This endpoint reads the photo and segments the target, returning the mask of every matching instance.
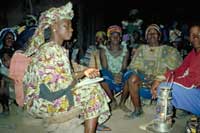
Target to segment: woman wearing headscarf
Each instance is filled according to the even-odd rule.
[[[28,44],[28,42],[33,35],[35,31],[37,28],[36,26],[31,26],[33,27],[25,27],[25,29],[19,34],[16,42],[18,46],[19,49],[23,50],[27,48]]]
[[[9,88],[12,88],[12,82],[9,77],[9,69],[10,59],[12,56],[15,50],[14,48],[14,44],[17,38],[15,33],[13,29],[9,28],[5,28],[0,31],[0,83],[0,102],[2,105],[3,109],[1,113],[0,112],[0,116],[7,116],[9,113],[9,98],[10,100],[9,92]]]
[[[145,86],[149,87],[157,75],[161,75],[165,73],[168,70],[172,70],[176,68],[181,64],[182,60],[182,59],[177,49],[174,48],[167,45],[160,44],[160,40],[161,36],[160,27],[156,24],[152,24],[147,27],[145,34],[145,38],[147,41],[147,45],[141,45],[137,50],[131,61],[130,66],[129,64],[128,69],[132,71],[134,73],[129,77],[128,82],[128,87],[125,87],[129,89],[130,90],[123,90],[129,92],[130,92],[131,97],[133,105],[135,106],[134,110],[128,117],[133,119],[142,115],[143,112],[142,109],[140,98],[140,93],[139,93],[141,82],[145,84]]]
[[[8,52],[13,54],[15,50],[14,47],[15,42],[17,38],[16,34],[12,28],[5,28],[1,30],[0,33],[0,57],[3,57],[4,53]],[[8,70],[3,64],[1,58],[0,61],[0,74],[4,76],[8,76]]]
[[[106,43],[107,39],[106,34],[104,31],[98,31],[96,34],[96,40],[95,45],[93,49],[91,49],[90,56],[89,67],[92,67],[100,69],[102,68],[101,66],[100,55],[100,51],[102,48],[106,48]]]
[[[104,31],[98,31],[96,34],[95,43],[94,45],[90,45],[87,49],[83,58],[80,60],[83,65],[91,67],[96,67],[97,69],[97,66],[95,66],[95,59],[96,61],[95,57],[96,58],[95,56],[98,56],[98,52],[100,48],[105,48],[106,43],[107,39],[106,34]],[[100,67],[100,64],[98,64],[98,67]],[[97,62],[99,62],[98,60]]]
[[[127,78],[128,73],[126,73],[126,70],[128,58],[129,56],[128,51],[126,47],[126,43],[125,42],[121,42],[122,32],[121,27],[117,26],[118,25],[114,25],[109,27],[107,32],[108,40],[107,48],[102,49],[100,53],[100,55],[102,67],[101,73],[104,79],[104,83],[103,81],[101,84],[105,90],[112,101],[111,103],[111,107],[113,110],[116,109],[117,105],[116,99],[114,98],[114,94],[116,94],[122,91],[124,85]],[[124,111],[128,111],[128,109],[127,108],[123,108]]]
[[[0,53],[1,55],[4,51],[9,50],[13,51],[14,53],[15,49],[15,41],[17,40],[17,36],[16,34],[12,28],[5,28],[1,30],[0,33]]]
[[[31,56],[32,59],[24,76],[25,98],[25,105],[28,112],[34,116],[37,117],[43,118],[62,113],[70,110],[75,107],[80,107],[85,121],[85,133],[95,133],[97,123],[101,123],[108,119],[110,114],[108,105],[109,99],[99,84],[92,84],[79,87],[76,87],[75,83],[76,79],[86,76],[86,77],[93,78],[99,75],[98,69],[89,68],[84,70],[77,73],[73,73],[72,67],[68,58],[68,53],[65,48],[61,46],[64,40],[70,40],[73,31],[71,21],[73,17],[72,3],[69,3],[65,5],[58,8],[52,8],[42,13],[39,19],[39,24],[33,36],[29,46],[25,53],[27,56]],[[57,97],[63,90],[65,95]]]

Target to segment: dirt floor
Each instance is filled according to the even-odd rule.
[[[125,113],[119,109],[113,111],[111,116],[109,120],[104,124],[108,126],[112,129],[112,131],[102,132],[97,131],[99,132],[96,133],[146,133],[150,131],[148,131],[142,130],[140,127],[148,123],[153,119],[155,115],[154,110],[155,112],[155,105],[150,105],[152,106],[143,106],[144,114],[142,117],[135,119],[128,120],[123,116],[127,113]],[[45,133],[44,127],[43,126],[42,121],[35,121],[30,118],[24,118],[24,115],[21,110],[14,105],[12,103],[11,107],[11,111],[10,116],[4,118],[0,118],[0,133]],[[188,116],[181,119],[175,119],[175,123],[172,128],[171,133],[184,133],[185,129],[186,121],[190,116]],[[70,129],[63,132],[76,133],[83,133],[83,126],[79,126],[74,129]],[[132,107],[129,102],[128,104],[129,108],[133,108]],[[58,133],[62,133],[61,129]]]

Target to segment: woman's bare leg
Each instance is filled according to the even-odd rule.
[[[118,105],[117,106],[117,102],[112,91],[110,89],[108,84],[104,82],[102,82],[101,85],[103,89],[104,89],[108,96],[111,100],[111,102],[110,107],[111,105],[111,110],[115,110],[116,109]]]
[[[141,109],[141,104],[140,100],[139,91],[140,80],[138,76],[134,75],[130,77],[128,81],[129,87],[129,91],[131,96],[132,102],[135,108],[135,111],[139,109]]]
[[[98,120],[98,117],[94,118],[93,118],[85,121],[84,126],[85,126],[85,130],[84,133],[95,133],[96,131],[97,124]]]
[[[113,94],[109,87],[109,86],[106,82],[102,82],[101,85],[102,87],[105,91],[110,99],[113,100],[114,98]]]
[[[128,109],[125,104],[129,94],[129,87],[128,89],[129,85],[128,87],[128,82],[126,82],[124,87],[123,90],[120,101],[119,105],[120,109],[121,109],[125,112],[129,112],[132,111]]]

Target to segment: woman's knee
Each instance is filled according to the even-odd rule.
[[[140,80],[140,78],[136,75],[131,75],[129,79],[128,78],[128,83],[131,84],[139,84]]]
[[[130,92],[131,91],[135,93],[135,94],[138,93],[140,82],[140,78],[138,76],[134,75],[133,75],[129,78],[128,83],[128,87]]]
[[[103,89],[109,89],[109,84],[106,82],[101,82],[100,84]]]

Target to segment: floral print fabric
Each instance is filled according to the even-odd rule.
[[[52,102],[46,100],[39,97],[40,87],[39,89],[40,84],[45,84],[50,90],[52,92],[67,88],[73,80],[70,63],[69,62],[67,51],[63,48],[52,42],[50,42],[43,45],[40,49],[32,58],[32,60],[26,72],[24,77],[25,97],[25,104],[28,112],[37,117],[42,117],[42,118],[61,113],[65,112],[71,109],[69,105],[68,101],[65,96],[59,98]],[[82,114],[85,120],[93,118],[99,116],[99,123],[103,122],[108,118],[110,114],[108,105],[109,99],[108,97],[99,84],[93,84],[77,88],[75,87],[71,90],[74,97],[74,104],[82,109]]]

